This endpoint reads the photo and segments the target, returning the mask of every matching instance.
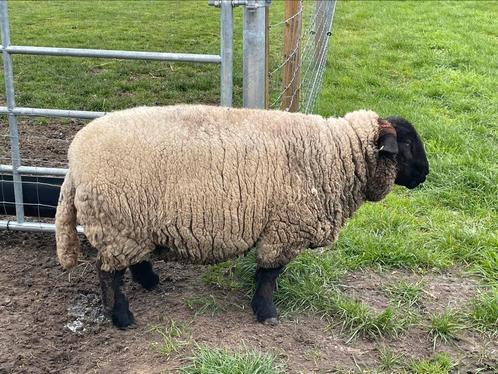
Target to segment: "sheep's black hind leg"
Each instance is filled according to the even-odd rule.
[[[97,260],[97,267],[102,293],[102,299],[104,308],[106,312],[111,318],[114,325],[119,328],[125,328],[135,323],[134,317],[129,308],[129,304],[127,299],[120,289],[123,284],[123,278],[125,270],[109,272],[103,271],[101,269],[101,262]]]
[[[152,268],[152,264],[148,261],[144,261],[130,266],[131,271],[133,280],[137,282],[143,286],[147,290],[151,290],[155,288],[159,283],[159,279],[158,275],[154,272]]]
[[[277,278],[284,268],[282,267],[270,269],[258,268],[255,275],[257,286],[251,305],[258,322],[274,325],[278,323],[277,318],[277,310],[273,302],[273,293],[276,287],[276,282]]]

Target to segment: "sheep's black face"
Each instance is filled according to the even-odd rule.
[[[395,183],[411,189],[416,187],[420,184],[424,182],[429,172],[429,165],[424,148],[423,144],[414,127],[408,121],[401,117],[392,116],[386,119],[393,125],[396,131],[398,148],[398,152],[396,157],[398,166],[398,170]]]

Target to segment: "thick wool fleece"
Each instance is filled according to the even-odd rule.
[[[365,200],[379,200],[387,194],[393,185],[396,173],[396,162],[388,158],[379,158],[376,142],[379,136],[378,114],[368,111],[356,111],[339,119],[285,112],[182,105],[167,107],[142,107],[111,113],[90,123],[77,134],[69,149],[69,172],[63,186],[56,221],[58,256],[63,267],[74,266],[79,251],[74,227],[76,216],[90,242],[97,250],[104,271],[116,270],[144,260],[157,245],[167,247],[172,258],[193,263],[214,263],[239,255],[256,245],[258,266],[269,268],[285,265],[304,248],[324,246],[334,241],[342,225]]]

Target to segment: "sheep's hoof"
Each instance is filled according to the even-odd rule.
[[[267,319],[262,322],[264,325],[275,326],[279,325],[277,324],[279,323],[277,318],[276,317],[272,317]]]
[[[277,315],[277,311],[272,301],[259,297],[254,297],[251,304],[254,313],[258,322],[262,323],[266,325],[270,325],[274,326],[274,325],[278,324]]]
[[[152,269],[151,263],[147,261],[144,261],[137,264],[130,266],[130,269],[132,273],[132,277],[134,281],[138,282],[142,287],[149,291],[154,289],[159,283],[159,277]]]
[[[141,279],[140,283],[146,290],[150,291],[156,288],[159,283],[159,277],[157,274],[153,273],[149,274],[148,274],[146,278]]]
[[[114,326],[120,329],[125,329],[131,326],[135,323],[135,320],[133,315],[131,311],[127,310],[125,311],[113,311],[111,318]]]

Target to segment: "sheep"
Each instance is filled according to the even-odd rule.
[[[67,269],[76,265],[79,252],[76,224],[80,222],[90,243],[98,252],[97,269],[101,284],[103,304],[115,327],[124,328],[135,323],[127,299],[120,289],[126,267],[130,268],[133,279],[150,291],[160,282],[149,261],[149,255],[158,247],[165,248],[169,259],[200,264],[212,264],[238,256],[255,246],[257,255],[256,290],[251,305],[258,322],[277,324],[277,311],[273,302],[273,294],[278,276],[286,265],[303,249],[328,246],[333,243],[346,220],[366,201],[379,201],[387,195],[395,183],[411,189],[423,182],[430,170],[423,145],[413,126],[401,117],[381,118],[373,111],[359,110],[340,118],[326,118],[316,115],[252,109],[238,109],[199,105],[178,105],[165,107],[140,107],[111,113],[93,121],[77,133],[68,151],[69,171],[62,186],[56,216],[56,235],[57,255],[62,266]]]

